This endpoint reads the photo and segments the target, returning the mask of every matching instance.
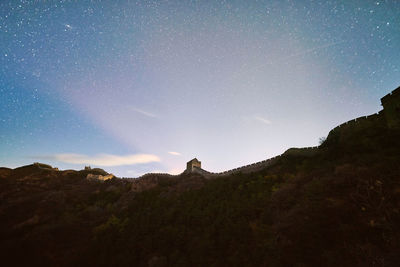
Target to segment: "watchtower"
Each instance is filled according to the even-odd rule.
[[[400,87],[399,87],[380,99],[384,110],[384,115],[385,117],[389,128],[400,127]]]
[[[201,169],[201,162],[196,158],[192,159],[191,161],[187,162],[187,167],[186,172],[192,172],[197,168]]]

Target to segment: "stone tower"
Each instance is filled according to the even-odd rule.
[[[194,172],[196,168],[202,169],[201,168],[201,162],[196,158],[192,159],[191,161],[187,162],[187,167],[186,172]]]

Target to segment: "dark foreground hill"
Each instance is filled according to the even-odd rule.
[[[0,168],[0,254],[2,266],[371,266],[400,266],[400,130],[389,123],[383,112],[375,116],[344,125],[332,131],[324,143],[313,153],[303,153],[300,149],[282,155],[274,165],[250,174],[237,174],[208,180],[199,174],[186,174],[174,177],[148,176],[139,181],[115,178],[104,181],[86,179],[88,174],[105,175],[102,170],[70,171],[59,171],[48,166],[37,164],[15,169]]]

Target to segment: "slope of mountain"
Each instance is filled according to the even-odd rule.
[[[187,173],[177,176],[148,175],[138,180],[113,178],[105,181],[85,179],[89,174],[105,175],[94,170],[74,171],[60,171],[47,165],[36,164],[14,169],[0,168],[0,253],[4,266],[215,266],[400,266],[400,144],[400,130],[396,123],[396,109],[392,108],[390,114],[382,113],[366,118],[360,118],[333,129],[324,143],[315,150],[292,149],[281,155],[271,166],[249,173],[237,172],[210,180],[197,173]]]

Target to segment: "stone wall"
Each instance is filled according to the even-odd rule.
[[[400,127],[400,87],[393,91],[382,98],[381,99],[382,106],[384,107],[384,114],[387,124],[389,128],[395,128]]]
[[[250,173],[254,172],[259,171],[265,168],[273,165],[283,156],[293,155],[294,156],[313,156],[318,152],[319,146],[313,146],[315,147],[295,148],[291,148],[281,155],[276,156],[272,158],[261,161],[243,166],[229,170],[221,172],[209,172],[201,168],[193,167],[193,173],[197,173],[202,175],[208,179],[227,176],[238,173]],[[333,133],[338,132],[362,125],[372,123],[376,120],[380,119],[382,111],[381,112],[367,116],[363,116],[346,122],[336,127],[330,131],[330,135]],[[166,173],[149,173],[139,177],[142,178],[150,176],[163,177],[173,177],[178,175],[173,175]]]
[[[210,179],[214,178],[227,176],[238,173],[250,173],[254,172],[259,171],[265,168],[273,165],[283,156],[290,155],[294,155],[298,156],[301,155],[306,156],[310,156],[315,155],[318,150],[318,146],[313,147],[297,148],[291,148],[281,155],[276,156],[272,158],[261,161],[243,166],[229,170],[221,172],[210,172],[198,167],[194,167],[192,173],[197,173],[203,175],[205,178]],[[163,177],[176,177],[180,175],[173,175],[166,173],[148,173],[139,177],[140,179],[144,179],[152,177],[153,179],[157,179]]]
[[[192,172],[201,174],[206,178],[213,178],[226,176],[237,173],[249,173],[258,171],[270,166],[276,163],[280,158],[282,156],[292,155],[297,156],[313,156],[318,152],[319,146],[314,147],[296,148],[289,149],[281,155],[268,159],[258,162],[233,169],[222,172],[217,173],[209,172],[199,167],[193,166]],[[327,140],[334,134],[353,130],[357,127],[361,127],[359,128],[362,129],[362,127],[367,127],[374,123],[383,118],[384,110],[377,113],[367,116],[362,116],[358,118],[351,120],[341,124],[330,131]],[[394,97],[399,97],[400,93],[400,87],[382,98],[382,103],[390,100]],[[141,176],[140,178],[148,176],[165,177],[172,177],[177,175],[172,175],[165,173],[151,173]]]
[[[137,177],[139,178],[154,177],[175,177],[179,175],[174,175],[167,173],[145,173],[147,174],[142,174],[144,175]]]
[[[281,156],[278,156],[258,162],[247,165],[229,170],[222,172],[216,173],[210,172],[203,170],[203,173],[200,174],[202,174],[207,178],[215,178],[220,177],[227,176],[238,173],[249,173],[258,171],[263,169],[276,163]]]
[[[295,148],[291,148],[286,151],[285,151],[283,155],[303,156],[309,157],[307,156],[313,156],[316,154],[317,154],[319,146],[315,146],[313,147]]]
[[[340,131],[345,130],[359,126],[364,125],[368,123],[372,123],[381,118],[382,111],[378,112],[380,113],[376,113],[368,116],[363,116],[346,122],[341,124],[330,131],[329,134],[330,135]]]

